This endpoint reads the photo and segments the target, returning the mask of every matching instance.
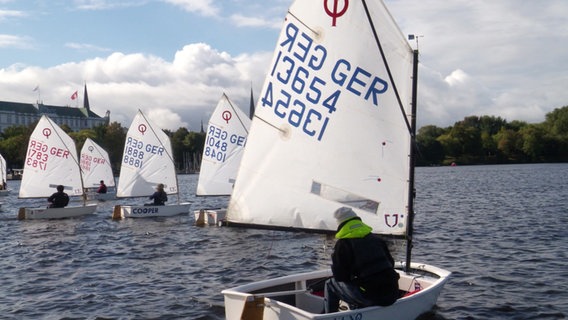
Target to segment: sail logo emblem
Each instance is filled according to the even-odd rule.
[[[386,214],[384,215],[385,221],[385,223],[388,227],[393,228],[397,226],[399,221],[399,214],[392,214],[392,217],[393,218],[389,219],[391,216],[390,214]],[[393,222],[395,223],[390,223]]]
[[[94,147],[93,146],[89,146],[88,148],[89,152],[93,153],[92,152],[94,151]]]
[[[222,119],[226,121],[227,125],[229,122],[229,121],[232,117],[232,115],[230,111],[224,111],[222,114]]]
[[[338,7],[339,0],[333,0],[333,7],[331,10],[329,7],[329,0],[324,0],[324,7],[326,14],[332,18],[332,26],[335,27],[337,18],[341,17],[347,11],[349,4],[349,0],[343,0],[343,6],[340,10]]]
[[[42,130],[42,134],[48,139],[49,139],[49,137],[51,134],[51,129],[47,128],[45,128]]]
[[[138,130],[143,136],[144,134],[147,130],[147,126],[144,124],[141,124],[138,126]]]

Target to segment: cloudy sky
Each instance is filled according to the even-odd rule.
[[[205,124],[223,92],[247,113],[251,87],[257,99],[290,0],[0,0],[0,100],[33,103],[40,98],[44,104],[74,106],[82,102],[83,86],[87,84],[91,109],[102,116],[109,110],[112,120],[128,126],[137,109],[141,109],[164,128],[175,130],[181,126],[198,131],[202,120]],[[543,121],[546,113],[568,104],[568,0],[523,1],[519,0],[384,0],[404,34],[417,34],[421,54],[418,125],[448,126],[470,115],[491,115],[534,123]],[[71,101],[71,95],[78,90],[80,99]]]

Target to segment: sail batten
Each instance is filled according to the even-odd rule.
[[[274,56],[258,101],[235,186],[231,197],[227,215],[228,222],[324,231],[331,231],[338,228],[332,212],[341,205],[349,205],[372,227],[374,233],[401,235],[406,234],[409,187],[409,154],[411,139],[409,128],[411,110],[412,50],[382,2],[346,1],[340,14],[326,7],[325,1],[296,1],[290,8],[277,43]]]

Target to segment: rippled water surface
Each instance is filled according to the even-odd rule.
[[[318,269],[328,265],[333,242],[319,235],[243,229],[193,226],[194,218],[188,215],[165,218],[110,220],[113,204],[130,202],[126,200],[101,202],[95,215],[74,219],[43,221],[19,221],[15,218],[19,207],[33,203],[43,204],[43,200],[17,199],[18,181],[9,181],[9,187],[16,190],[2,200],[0,244],[0,319],[224,319],[222,289],[265,278]],[[429,319],[564,319],[568,317],[567,251],[568,239],[568,165],[562,164],[417,168],[417,185],[414,260],[450,269],[453,273]],[[197,175],[180,175],[181,200],[194,202],[193,208],[225,206],[228,198],[196,198],[194,194]]]

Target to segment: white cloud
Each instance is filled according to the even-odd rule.
[[[115,8],[120,7],[124,7],[139,6],[145,3],[147,1],[138,0],[140,1],[127,1],[123,0],[119,1],[109,0],[74,0],[74,4],[76,9],[83,10],[106,10]]]
[[[470,77],[463,71],[459,69],[453,71],[450,75],[445,77],[444,80],[450,87],[457,86],[463,84],[467,84],[467,83],[470,79]]]
[[[155,124],[161,128],[171,128],[171,130],[175,130],[172,128],[187,127],[188,123],[184,122],[179,114],[173,113],[167,108],[161,108],[151,108],[147,111],[143,110],[143,111]]]
[[[220,9],[214,5],[214,0],[163,0],[164,2],[172,4],[177,6],[189,12],[195,12],[205,16],[218,16]]]
[[[23,17],[27,15],[24,12],[16,10],[4,10],[0,9],[0,21],[4,20],[8,18],[15,17]]]
[[[233,14],[230,18],[233,23],[234,24],[239,27],[266,27],[275,29],[279,29],[282,25],[281,20],[276,21],[272,20],[267,20],[261,17],[255,17],[245,16],[241,14]]]
[[[13,48],[26,49],[33,48],[32,41],[29,37],[23,37],[14,35],[0,34],[0,48]]]
[[[102,117],[107,110],[111,110],[111,121],[117,121],[127,128],[138,109],[143,110],[159,125],[165,129],[176,130],[180,127],[187,127],[191,130],[198,131],[202,120],[206,122],[224,91],[242,109],[248,111],[251,83],[258,93],[271,57],[271,52],[233,57],[226,53],[217,51],[205,44],[198,43],[185,46],[175,54],[173,61],[167,61],[158,57],[139,54],[113,53],[104,58],[96,58],[74,63],[67,63],[48,68],[42,68],[18,65],[0,70],[0,87],[10,89],[10,96],[4,96],[2,100],[34,103],[38,97],[32,90],[38,83],[41,89],[41,98],[45,104],[75,106],[75,102],[70,100],[70,95],[78,89],[80,102],[82,101],[83,85],[87,84],[91,109]]]
[[[70,42],[65,44],[66,47],[78,50],[85,51],[92,51],[107,52],[111,51],[111,49],[97,46],[95,45],[84,43],[83,43]]]

